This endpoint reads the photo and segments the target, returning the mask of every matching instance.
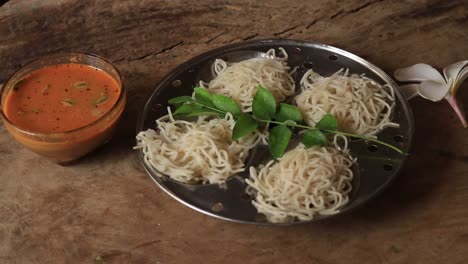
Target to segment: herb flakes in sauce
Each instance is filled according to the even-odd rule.
[[[75,101],[73,99],[67,98],[63,100],[62,99],[61,104],[65,106],[70,107],[74,105],[75,105]]]
[[[86,88],[88,85],[88,83],[84,81],[80,81],[73,83],[73,87],[78,88]]]
[[[41,91],[42,96],[43,95],[47,95],[49,90],[49,85],[46,85],[46,87],[45,85]]]
[[[108,96],[107,95],[103,95],[101,96],[95,101],[95,105],[98,106],[104,103],[108,100]]]

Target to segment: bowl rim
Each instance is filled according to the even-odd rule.
[[[31,61],[14,72],[0,88],[0,115],[5,123],[6,123],[22,134],[39,137],[62,136],[77,133],[92,127],[99,123],[111,113],[115,111],[126,98],[126,90],[123,76],[116,66],[109,60],[101,56],[95,54],[83,52],[61,52],[42,56]],[[71,57],[74,56],[84,56],[96,58],[107,64],[116,72],[120,82],[120,93],[118,98],[114,105],[103,115],[94,121],[83,126],[70,130],[54,133],[50,133],[36,132],[18,127],[8,118],[4,111],[3,99],[5,90],[12,80],[24,69],[36,63],[46,59],[65,57]],[[48,66],[55,65],[66,64],[66,63],[49,64]],[[83,63],[74,63],[77,64],[81,64],[91,66]]]

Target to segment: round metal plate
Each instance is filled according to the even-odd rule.
[[[396,91],[396,104],[393,121],[400,124],[400,128],[387,128],[378,134],[379,139],[398,146],[408,153],[411,147],[414,128],[412,113],[405,98],[393,80],[380,69],[362,58],[343,50],[323,44],[289,40],[274,40],[261,40],[238,43],[215,49],[198,56],[181,65],[166,77],[156,88],[147,102],[138,123],[137,132],[150,128],[155,129],[155,120],[159,117],[166,114],[167,101],[171,98],[183,95],[191,95],[194,87],[198,85],[200,80],[209,81],[214,78],[211,69],[212,64],[217,57],[232,62],[264,56],[266,51],[272,48],[278,50],[279,46],[285,49],[289,56],[288,63],[290,67],[298,67],[295,76],[296,90],[299,90],[299,81],[305,72],[310,68],[324,76],[328,76],[342,68],[349,68],[351,73],[363,74],[381,84],[390,84]],[[230,178],[227,182],[227,189],[222,189],[215,185],[189,185],[176,182],[163,177],[143,160],[143,154],[140,150],[140,157],[146,170],[156,184],[178,201],[198,211],[221,219],[244,223],[267,224],[264,217],[258,214],[245,192],[246,185],[243,179],[248,177],[248,169],[244,172]],[[401,170],[407,156],[399,154],[387,148],[362,140],[350,140],[350,151],[352,156],[357,158],[357,163],[354,169],[353,191],[350,196],[350,202],[337,214],[329,216],[316,216],[311,222],[345,213],[363,204],[387,187]],[[257,165],[268,157],[265,147],[260,146],[250,153],[246,168]]]

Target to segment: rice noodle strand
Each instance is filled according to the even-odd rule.
[[[258,168],[250,167],[250,178],[245,180],[248,185],[246,192],[254,197],[252,202],[258,212],[264,214],[269,222],[278,223],[290,222],[296,220],[305,221],[313,219],[317,215],[327,215],[337,213],[349,200],[349,194],[352,189],[351,182],[353,178],[351,167],[354,161],[349,155],[347,149],[340,151],[336,147],[325,147],[315,146],[307,149],[303,144],[299,144],[296,148],[288,152],[277,161],[272,160],[265,165]]]
[[[225,118],[210,118],[206,116],[200,116],[196,122],[191,122],[183,120],[174,120],[169,108],[169,114],[158,119],[156,131],[152,129],[140,132],[137,136],[138,143],[135,149],[142,149],[145,161],[160,173],[180,182],[187,183],[194,183],[198,182],[222,184],[231,176],[244,170],[244,163],[250,151],[262,138],[258,131],[237,141],[231,140],[232,132],[235,122],[231,114],[227,114]]]
[[[252,111],[252,102],[259,85],[261,85],[272,93],[277,102],[282,102],[287,97],[293,94],[295,89],[294,81],[289,72],[289,68],[286,62],[288,56],[286,52],[283,48],[279,48],[283,56],[278,58],[274,49],[267,50],[265,57],[246,60],[240,62],[230,63],[220,59],[216,59],[213,65],[213,71],[216,76],[212,81],[208,83],[200,82],[201,85],[207,88],[209,92],[228,96],[232,98],[235,102],[239,104],[243,112],[248,112]]]
[[[398,127],[398,124],[391,122],[390,118],[395,105],[395,97],[393,89],[390,85],[380,85],[372,80],[356,74],[349,75],[348,70],[344,71],[343,68],[329,77],[324,77],[320,75],[312,70],[307,71],[300,82],[302,92],[294,98],[298,107],[303,114],[306,123],[313,126],[327,113],[333,114],[337,119],[340,130],[365,136],[373,136],[386,127]]]

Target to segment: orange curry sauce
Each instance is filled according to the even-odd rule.
[[[4,110],[7,117],[13,124],[24,130],[41,133],[58,133],[73,130],[90,124],[109,112],[118,100],[120,93],[119,84],[108,74],[95,68],[81,64],[59,64],[34,71],[16,84],[5,100]]]

